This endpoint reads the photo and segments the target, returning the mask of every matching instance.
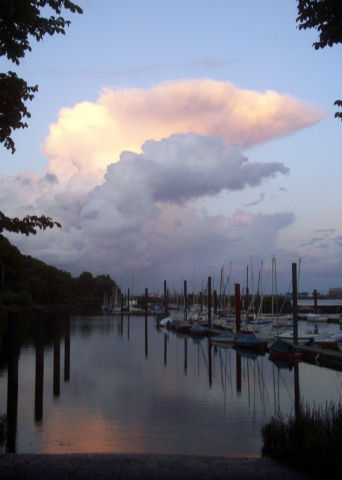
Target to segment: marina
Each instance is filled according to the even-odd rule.
[[[19,319],[17,336],[19,354],[7,362],[4,349],[9,337],[5,330],[2,344],[0,386],[2,419],[7,418],[7,430],[1,446],[3,452],[32,453],[141,453],[235,456],[261,456],[261,427],[279,410],[285,415],[295,408],[295,371],[298,371],[300,398],[306,403],[324,406],[331,401],[340,402],[342,392],[342,373],[339,368],[328,368],[322,360],[326,352],[319,351],[320,357],[312,362],[300,361],[296,370],[290,363],[270,359],[268,351],[261,355],[256,352],[213,342],[210,336],[194,336],[157,326],[154,316],[105,315],[101,316],[77,316],[53,319],[52,323]],[[339,332],[339,324],[324,324],[324,328],[332,332]],[[334,358],[340,358],[340,352],[334,352]],[[308,328],[312,325],[305,321],[303,327]]]

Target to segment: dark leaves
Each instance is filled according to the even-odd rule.
[[[65,34],[65,28],[70,25],[70,21],[58,16],[42,16],[48,12],[48,8],[58,15],[60,15],[63,8],[73,13],[83,13],[81,8],[69,0],[0,0],[0,56],[5,56],[18,66],[27,51],[31,51],[30,41],[32,37],[39,42],[45,35]],[[34,93],[38,90],[38,86],[28,86],[25,81],[12,72],[0,74],[0,142],[14,153],[16,148],[10,134],[15,130],[29,126],[23,119],[31,117],[24,102],[33,99]]]
[[[27,216],[22,219],[14,218],[7,217],[3,212],[0,212],[0,233],[4,231],[19,233],[22,233],[28,236],[30,234],[36,234],[38,229],[43,230],[47,228],[52,228],[55,226],[61,228],[61,224],[52,220],[51,218],[43,215],[39,217],[34,215],[35,216]]]

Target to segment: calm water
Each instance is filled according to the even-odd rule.
[[[18,364],[18,382],[11,383],[9,410],[7,410],[8,368],[2,357],[0,376],[0,416],[8,414],[10,424],[1,446],[3,452],[14,450],[20,453],[70,453],[75,452],[164,453],[219,455],[260,455],[262,443],[260,428],[279,408],[286,414],[294,409],[294,370],[278,367],[265,356],[242,356],[231,348],[210,346],[208,339],[198,340],[157,329],[151,317],[146,324],[144,317],[73,317],[70,326],[70,363],[67,333],[65,342],[64,322],[61,331],[60,342],[50,327],[45,328],[44,344],[38,342],[36,347],[33,331],[27,331],[21,343]],[[300,394],[304,401],[323,405],[331,400],[340,401],[342,393],[342,373],[306,364],[299,363]],[[36,371],[36,352],[40,368]]]

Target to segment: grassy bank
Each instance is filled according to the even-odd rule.
[[[285,418],[281,413],[275,416],[262,428],[263,444],[263,456],[283,462],[316,478],[323,478],[327,476],[332,479],[342,478],[342,459],[341,455],[342,439],[342,404],[329,403],[325,408],[317,407],[301,406],[297,415],[292,414]]]

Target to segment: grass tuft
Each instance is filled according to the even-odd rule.
[[[342,479],[342,459],[341,455],[342,441],[342,405],[331,402],[324,407],[306,406],[301,405],[297,414],[291,414],[286,417],[280,413],[275,416],[266,424],[262,428],[263,446],[262,455],[282,462],[317,478],[323,478],[328,474],[330,479]]]

